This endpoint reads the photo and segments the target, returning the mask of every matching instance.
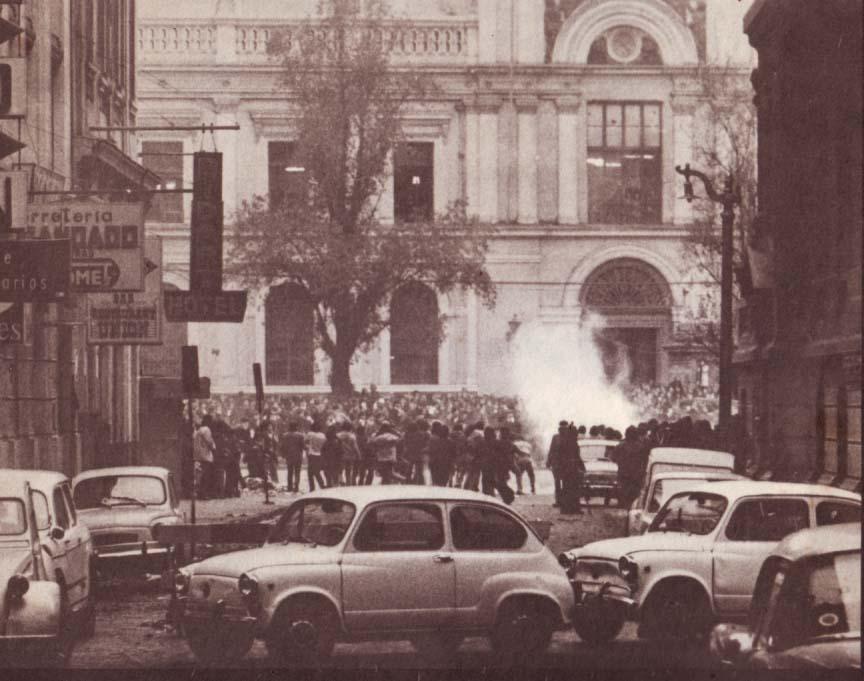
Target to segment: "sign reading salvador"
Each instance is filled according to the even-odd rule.
[[[70,239],[72,251],[70,290],[78,292],[113,292],[142,291],[144,287],[144,225],[143,206],[139,203],[111,203],[60,202],[44,204],[29,204],[27,236],[36,239]]]

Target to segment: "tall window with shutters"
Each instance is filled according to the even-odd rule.
[[[658,224],[662,221],[661,104],[648,102],[590,102],[588,107],[588,213],[590,222],[613,224]]]

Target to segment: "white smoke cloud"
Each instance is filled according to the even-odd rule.
[[[545,324],[535,321],[523,325],[514,338],[512,348],[513,384],[520,403],[521,418],[528,428],[547,448],[560,420],[573,421],[577,426],[583,424],[587,427],[601,423],[621,431],[639,420],[638,410],[625,397],[621,386],[629,374],[629,367],[620,367],[618,375],[611,381],[607,378],[600,349],[594,339],[594,333],[603,327],[602,317],[594,315],[584,318],[581,324]]]

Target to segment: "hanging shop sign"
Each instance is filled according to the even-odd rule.
[[[67,239],[71,241],[72,255],[70,289],[75,292],[97,293],[120,292],[140,292],[144,290],[144,222],[143,205],[139,203],[62,203],[30,204],[28,208],[28,236],[35,239]]]
[[[160,237],[148,237],[145,242],[145,287],[143,293],[131,292],[118,292],[107,294],[93,294],[88,296],[87,342],[91,344],[110,345],[157,345],[162,343],[162,242]]]
[[[9,345],[20,344],[24,342],[24,303],[0,303],[0,346]]]
[[[52,240],[43,241],[35,240],[0,240],[0,302],[55,302],[66,298],[70,285],[70,244],[68,240]]]

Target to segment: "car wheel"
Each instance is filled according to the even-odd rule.
[[[314,666],[331,654],[339,632],[339,621],[332,607],[313,598],[295,598],[281,606],[275,615],[265,640],[269,655],[280,665]]]
[[[600,603],[598,604],[590,604],[579,608],[573,622],[574,628],[579,636],[584,642],[594,645],[608,642],[616,638],[623,627],[626,620],[626,614],[623,608],[610,603]]]
[[[660,587],[650,596],[643,619],[643,624],[640,628],[640,636],[668,638],[685,638],[696,640],[704,638],[710,629],[712,622],[710,604],[705,594],[698,586],[685,583],[679,583]]]
[[[250,637],[238,636],[233,630],[229,632],[215,631],[211,628],[185,627],[184,632],[187,644],[198,662],[205,666],[223,666],[238,662],[243,658],[252,646],[254,640]]]
[[[513,599],[504,603],[500,609],[491,639],[492,647],[497,659],[506,666],[529,663],[534,658],[544,653],[551,640],[554,624],[549,607],[535,599]]]
[[[411,641],[413,647],[420,655],[432,661],[445,661],[454,657],[464,641],[464,635],[457,632],[445,632],[440,631],[416,636]]]

